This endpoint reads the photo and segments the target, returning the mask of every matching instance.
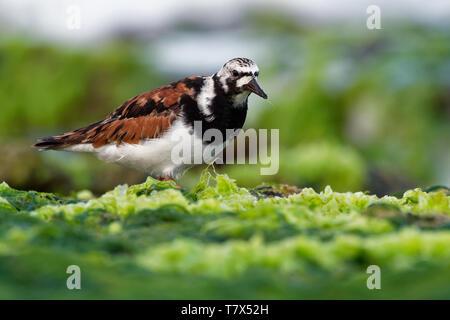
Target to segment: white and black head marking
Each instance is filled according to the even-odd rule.
[[[236,96],[237,100],[246,99],[250,93],[254,93],[267,100],[267,96],[257,83],[257,78],[259,74],[259,68],[252,60],[245,58],[234,58],[225,63],[219,72],[215,75],[219,80],[225,94]]]

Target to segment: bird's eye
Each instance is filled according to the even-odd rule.
[[[255,72],[256,73],[254,74],[257,78],[259,76],[259,72]]]
[[[232,73],[234,77],[236,77],[240,74],[235,70],[234,69]]]

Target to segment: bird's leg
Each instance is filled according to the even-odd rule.
[[[181,189],[181,187],[177,184],[176,183],[176,182],[172,176],[168,175],[167,175],[163,177],[159,177],[158,180],[159,181],[174,181],[176,185],[177,188]]]
[[[158,181],[174,181],[174,178],[168,175],[167,175],[163,177],[162,176],[158,178]]]

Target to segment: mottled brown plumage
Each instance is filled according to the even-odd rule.
[[[58,149],[67,147],[72,145],[90,143],[96,148],[109,144],[114,144],[119,145],[122,143],[137,144],[144,139],[152,139],[160,137],[171,125],[177,117],[180,111],[180,100],[184,95],[193,96],[194,92],[193,88],[187,85],[201,77],[189,77],[173,83],[141,94],[133,98],[129,99],[103,120],[90,125],[64,134],[40,139],[35,147],[46,149]]]

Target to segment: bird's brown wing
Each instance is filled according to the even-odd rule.
[[[178,116],[181,110],[181,100],[186,95],[192,98],[195,93],[195,88],[191,85],[200,82],[202,77],[190,77],[139,95],[127,101],[120,106],[105,119],[85,127],[60,135],[43,138],[36,143],[35,147],[43,149],[59,149],[78,144],[91,144],[96,148],[109,144],[114,144],[118,145],[124,143],[136,144],[145,139],[158,138],[169,128]]]

